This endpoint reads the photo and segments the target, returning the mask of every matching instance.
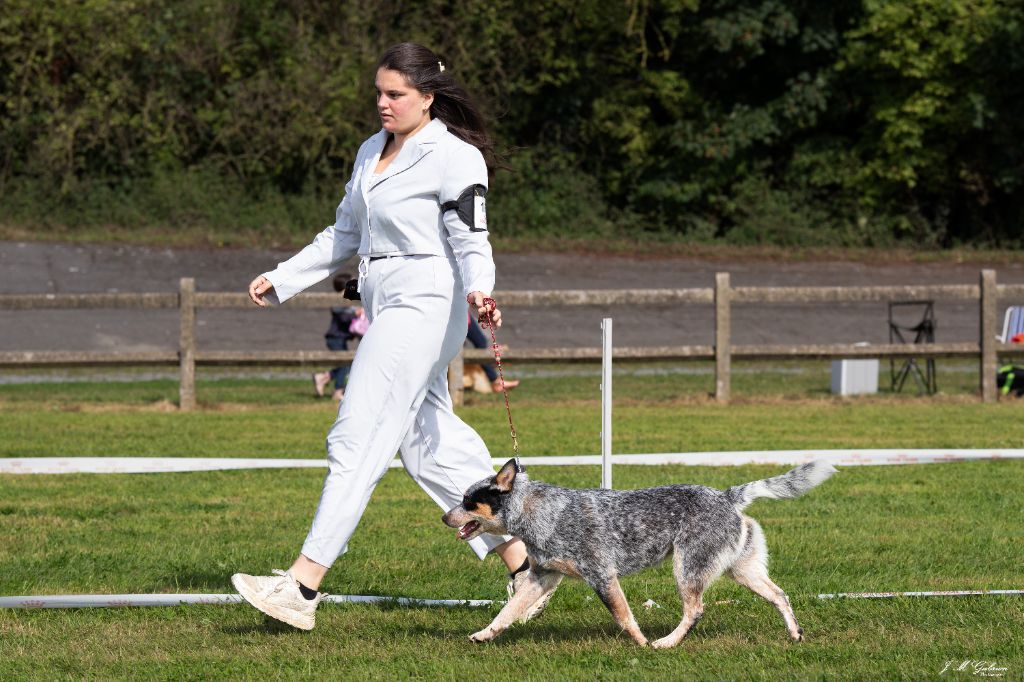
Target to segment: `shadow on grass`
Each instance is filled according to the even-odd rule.
[[[145,590],[152,593],[187,591],[193,592],[204,591],[211,591],[221,593],[236,593],[230,582],[231,571],[225,570],[207,571],[197,569],[185,571],[179,571],[162,576],[146,585]]]
[[[575,625],[555,623],[531,623],[523,625],[516,625],[503,633],[495,639],[485,643],[476,643],[477,646],[509,645],[519,643],[550,642],[554,641],[563,642],[581,641],[597,638],[620,639],[627,644],[632,644],[632,640],[614,624],[594,624],[582,628]],[[451,637],[451,627],[429,627],[414,625],[406,629],[409,634],[428,636],[446,640]],[[481,618],[479,623],[466,629],[460,637],[468,641],[470,635],[486,627],[492,618]]]
[[[237,635],[258,634],[272,636],[280,636],[294,634],[305,634],[303,631],[269,617],[255,610],[250,608],[256,621],[250,624],[240,625],[236,624],[228,625],[219,628],[222,633],[229,635]]]

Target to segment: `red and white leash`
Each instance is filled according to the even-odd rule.
[[[517,433],[513,423],[507,389],[504,379],[501,361],[500,347],[496,340],[495,331],[495,327],[492,316],[492,312],[496,309],[496,301],[492,298],[484,298],[483,302],[486,312],[486,321],[492,340],[492,350],[494,354],[507,412],[513,446],[513,452],[517,470],[521,471]]]

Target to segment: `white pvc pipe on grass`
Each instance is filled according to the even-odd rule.
[[[103,608],[122,607],[175,606],[184,604],[219,605],[243,603],[242,597],[237,594],[114,594],[108,595],[92,594],[76,595],[32,595],[0,597],[0,608]],[[419,599],[403,597],[348,595],[328,595],[323,600],[332,603],[388,603],[406,606],[465,606],[472,607],[489,606],[495,602],[488,600]]]
[[[95,595],[82,594],[78,595],[28,595],[0,597],[0,608],[23,609],[46,608],[98,608],[176,606],[185,604],[194,605],[226,605],[243,603],[242,596],[235,594],[125,594]],[[502,603],[489,600],[427,599],[399,597],[352,595],[327,595],[323,601],[338,603],[394,604],[404,606],[482,607]],[[876,599],[910,597],[949,597],[1005,595],[1024,595],[1024,590],[960,590],[956,591],[835,593],[817,595],[818,600],[841,599]]]
[[[689,465],[704,466],[775,465],[796,465],[820,459],[838,466],[921,464],[986,460],[1024,459],[1024,449],[878,449],[874,450],[803,450],[631,454],[610,455],[611,463],[626,465]],[[268,468],[326,468],[326,459],[142,457],[39,457],[35,458],[0,458],[0,474],[135,473],[182,472]],[[521,464],[528,466],[604,465],[604,454],[596,455],[521,457]],[[492,460],[494,466],[499,467],[506,461],[503,457]],[[391,469],[401,467],[401,461],[396,459],[390,465]]]
[[[906,597],[953,597],[987,595],[1024,595],[1024,590],[961,590],[957,591],[934,591],[912,592],[876,592],[854,593],[819,594],[817,598],[822,600],[843,598],[850,599],[876,599]]]

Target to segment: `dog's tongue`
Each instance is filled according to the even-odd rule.
[[[458,532],[458,536],[460,539],[464,539],[475,531],[479,527],[479,523],[476,521],[470,521],[461,527]]]

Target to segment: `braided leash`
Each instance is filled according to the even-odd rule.
[[[504,381],[499,343],[497,343],[494,329],[495,327],[492,317],[492,311],[496,309],[496,301],[492,298],[484,298],[483,302],[486,309],[487,324],[492,340],[492,350],[494,354],[504,397],[509,422],[513,448],[514,457],[517,471],[522,471],[519,456],[519,448],[517,434],[513,423],[507,389]]]

